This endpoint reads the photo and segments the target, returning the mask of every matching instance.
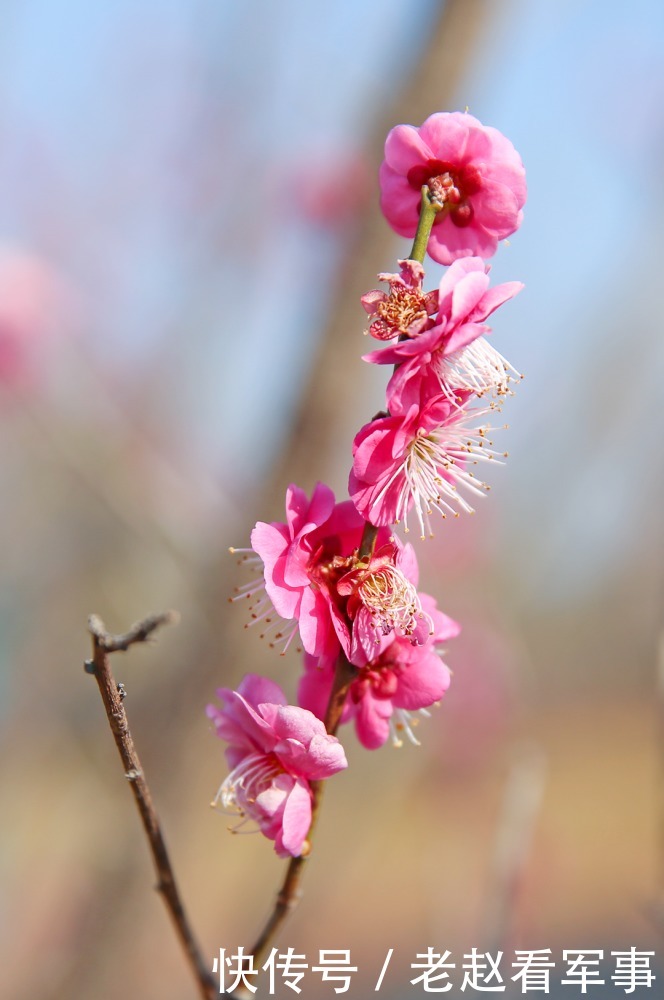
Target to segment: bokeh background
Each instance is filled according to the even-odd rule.
[[[561,949],[654,949],[660,980],[644,996],[660,995],[664,967],[662,791],[664,704],[657,678],[662,609],[662,286],[664,203],[664,8],[654,0],[447,0],[343,0],[325,5],[298,0],[121,0],[113,4],[5,0],[0,9],[0,506],[3,540],[0,567],[0,995],[17,1000],[116,1000],[137,997],[179,1000],[196,994],[153,885],[150,861],[93,680],[83,674],[87,614],[97,612],[117,632],[150,611],[177,607],[182,624],[114,663],[138,748],[161,815],[183,893],[206,955],[250,944],[266,915],[284,868],[260,836],[232,837],[208,803],[226,773],[221,746],[210,733],[203,709],[218,685],[235,685],[246,671],[267,672],[295,697],[297,655],[281,658],[244,627],[244,611],[226,600],[242,579],[227,546],[245,544],[255,519],[281,519],[285,486],[326,480],[343,496],[353,433],[381,405],[382,375],[359,361],[365,347],[359,295],[408,251],[377,213],[376,173],[387,128],[401,120],[418,124],[433,110],[465,108],[510,136],[529,170],[529,199],[523,228],[495,256],[494,280],[523,279],[527,290],[494,317],[494,344],[527,376],[505,408],[507,465],[494,470],[491,494],[474,517],[440,523],[435,539],[419,545],[426,587],[465,628],[446,656],[455,678],[446,700],[420,730],[423,746],[367,753],[344,731],[351,767],[329,787],[302,903],[279,940],[317,961],[319,948],[349,948],[358,969],[349,996],[371,995],[388,947],[396,953],[380,993],[388,998],[416,995],[408,965],[430,945],[461,963],[471,947],[506,951],[506,980],[515,948],[551,948],[556,962],[551,993],[568,996]],[[333,995],[310,974],[302,996]],[[613,997],[610,961],[596,996]]]

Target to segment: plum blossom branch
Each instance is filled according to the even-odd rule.
[[[306,860],[310,852],[312,836],[319,813],[324,782],[311,782],[313,796],[311,825],[308,834],[307,851],[289,861],[282,885],[277,895],[273,909],[251,952],[257,965],[265,954],[272,940],[300,899],[300,886]],[[349,689],[358,672],[343,652],[337,658],[333,682],[324,721],[328,734],[335,735],[339,726]],[[437,214],[443,206],[431,194],[426,183],[422,188],[419,221],[409,259],[423,263],[431,230]],[[366,519],[358,551],[359,559],[372,559],[379,529]]]
[[[226,756],[231,769],[216,798],[257,823],[280,857],[291,856],[275,905],[251,953],[258,963],[296,902],[321,804],[322,780],[348,765],[335,734],[340,723],[354,720],[359,741],[370,750],[383,745],[391,734],[394,746],[403,745],[402,733],[414,744],[415,713],[437,703],[449,686],[450,672],[440,657],[440,643],[459,634],[459,625],[436,608],[435,599],[419,592],[416,552],[391,531],[414,507],[424,539],[431,513],[473,511],[458,486],[476,496],[489,489],[466,466],[499,458],[486,434],[490,427],[467,428],[466,423],[500,406],[492,399],[506,395],[517,372],[485,340],[487,316],[522,288],[516,281],[490,289],[485,257],[495,253],[498,241],[518,229],[526,196],[525,173],[519,156],[507,139],[468,114],[438,113],[430,116],[420,128],[398,125],[389,133],[379,174],[382,212],[397,234],[414,238],[410,258],[400,261],[400,274],[379,274],[390,292],[372,290],[361,297],[373,338],[395,343],[363,358],[369,363],[395,365],[386,392],[386,407],[354,437],[348,501],[337,502],[331,489],[319,481],[309,497],[294,483],[286,491],[286,522],[256,522],[243,560],[259,577],[238,588],[234,600],[249,598],[250,624],[264,623],[261,639],[270,635],[285,651],[298,631],[304,652],[304,672],[298,688],[298,706],[288,706],[283,691],[266,678],[247,674],[237,690],[217,689],[225,708],[207,707],[219,736],[227,742]],[[450,267],[436,291],[423,292],[425,254]],[[488,409],[472,406],[485,393],[492,397]]]
[[[188,920],[179,892],[160,825],[138,755],[135,748],[123,702],[124,688],[115,681],[110,662],[110,653],[128,650],[132,645],[148,641],[160,626],[178,621],[174,611],[149,616],[135,624],[125,633],[118,635],[109,634],[99,616],[91,615],[88,621],[88,629],[92,637],[93,655],[85,664],[85,670],[94,676],[98,685],[110,727],[121,758],[125,775],[130,784],[149,845],[157,876],[157,888],[169,913],[197,984],[199,995],[204,1000],[211,1000],[216,994],[214,981],[208,971]]]

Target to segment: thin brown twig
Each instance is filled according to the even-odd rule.
[[[88,627],[93,643],[93,657],[85,665],[86,672],[93,674],[97,681],[106,713],[123,765],[125,776],[129,781],[149,844],[158,880],[156,886],[172,919],[177,935],[184,950],[198,987],[199,995],[205,1000],[211,1000],[216,995],[214,979],[208,971],[184,910],[159,822],[138,755],[135,749],[123,703],[123,689],[116,682],[110,666],[110,653],[129,649],[131,645],[147,641],[160,626],[176,621],[177,617],[172,611],[147,617],[138,622],[126,633],[118,635],[108,633],[101,619],[95,615],[89,616]]]

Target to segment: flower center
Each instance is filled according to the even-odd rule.
[[[252,807],[261,791],[264,791],[283,770],[274,754],[253,753],[246,756],[225,779],[216,795],[213,805],[221,805],[224,810],[233,810],[243,815],[252,813]]]
[[[426,322],[428,315],[425,302],[425,296],[420,292],[409,289],[402,285],[393,284],[389,295],[377,305],[376,311],[382,323],[378,322],[372,325],[371,333],[378,339],[385,340],[391,339],[400,334],[408,334],[411,325],[416,322]]]
[[[410,582],[395,565],[386,565],[373,572],[367,574],[358,585],[357,594],[361,602],[370,612],[377,628],[386,636],[394,629],[402,635],[409,636],[416,630],[422,611],[415,586]]]
[[[439,223],[447,214],[455,225],[461,228],[468,226],[473,219],[474,211],[469,199],[481,189],[481,177],[477,168],[471,165],[461,166],[431,158],[424,164],[419,164],[411,168],[406,177],[411,187],[420,190],[424,183],[428,185],[432,198],[442,207],[433,224]]]
[[[355,704],[359,703],[370,689],[374,697],[387,700],[395,695],[398,685],[397,673],[389,665],[381,666],[375,663],[360,668],[359,675],[353,682],[350,689],[350,697]]]

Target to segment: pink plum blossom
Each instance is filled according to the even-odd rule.
[[[495,253],[498,241],[512,234],[521,223],[526,194],[525,173],[521,159],[509,140],[494,128],[485,126],[468,113],[440,112],[430,116],[419,128],[409,125],[398,125],[389,132],[385,146],[385,159],[380,168],[381,208],[389,224],[400,236],[413,237],[417,229],[422,186],[427,184],[433,200],[443,205],[434,222],[427,250],[433,259],[445,265],[460,257],[477,255],[486,258]]]
[[[236,691],[219,688],[216,695],[224,702],[224,708],[208,705],[207,715],[213,721],[218,735],[229,743],[226,753],[231,772],[221,785],[214,803],[238,812],[244,818],[254,820],[264,835],[275,842],[275,851],[281,857],[301,855],[306,848],[306,838],[311,824],[312,806],[311,782],[328,778],[347,766],[344,750],[337,738],[327,733],[321,720],[304,708],[288,705],[281,689],[271,681],[256,675],[246,675]]]
[[[298,629],[305,652],[332,666],[342,650],[352,664],[359,666],[371,659],[388,643],[392,631],[418,644],[428,641],[431,630],[430,623],[421,608],[417,591],[417,563],[414,550],[393,537],[386,524],[377,535],[374,554],[360,557],[359,553],[366,521],[350,501],[336,504],[331,490],[319,482],[310,501],[297,486],[290,485],[286,495],[287,523],[258,523],[251,534],[252,550],[246,561],[255,561],[261,579],[247,585],[240,593],[259,598],[252,608],[253,621],[264,621],[287,646]],[[273,619],[277,617],[294,623],[286,629]]]
[[[251,534],[252,548],[264,568],[264,584],[267,600],[255,606],[256,621],[268,616],[273,608],[281,619],[297,621],[304,648],[313,655],[335,657],[338,650],[338,644],[325,599],[320,589],[312,587],[309,569],[314,554],[320,546],[320,539],[312,540],[317,529],[327,522],[335,509],[335,500],[332,489],[318,482],[309,501],[301,489],[293,485],[289,486],[286,496],[286,522],[257,523]],[[347,510],[349,523],[343,526],[347,529],[352,525],[361,532],[362,522],[352,509]],[[259,585],[248,588],[247,593],[260,592],[263,587]],[[288,636],[287,645],[297,629],[292,629]]]
[[[11,245],[0,244],[0,387],[5,386],[15,390],[33,389],[51,366],[64,334],[70,332],[77,323],[77,305],[73,291],[62,276],[44,259]]]
[[[433,624],[423,609],[416,587],[419,574],[414,550],[411,545],[403,545],[394,537],[366,559],[356,561],[337,582],[336,589],[339,596],[347,598],[345,613],[352,623],[348,645],[341,643],[352,665],[361,665],[372,659],[389,641],[393,634],[405,639],[410,645],[422,645],[428,642],[433,632]]]
[[[435,508],[444,518],[449,511],[458,516],[458,509],[471,513],[473,508],[459,491],[459,486],[467,493],[480,496],[490,488],[466,468],[483,460],[494,460],[496,456],[487,437],[488,426],[471,428],[467,424],[488,410],[468,410],[465,405],[470,395],[465,392],[452,401],[444,393],[427,399],[424,403],[413,401],[403,413],[377,418],[363,427],[356,435],[353,446],[353,465],[349,481],[349,492],[358,512],[376,526],[403,522],[408,531],[407,514],[414,505],[423,539],[426,531],[432,535],[429,516]]]
[[[524,286],[519,282],[508,282],[489,288],[489,269],[479,256],[455,260],[442,278],[436,297],[437,316],[428,326],[389,346],[364,356],[364,360],[376,364],[398,365],[388,387],[388,406],[391,413],[402,412],[404,408],[403,395],[405,386],[414,380],[429,379],[433,386],[432,393],[444,392],[451,400],[461,391],[470,391],[480,396],[490,390],[502,396],[509,391],[510,372],[517,374],[508,362],[484,339],[491,329],[484,321],[501,305],[517,294]]]
[[[391,734],[394,745],[401,746],[401,734],[405,733],[410,741],[416,743],[410,713],[425,709],[440,700],[450,684],[450,673],[433,646],[454,637],[461,631],[459,625],[436,608],[434,599],[425,594],[420,594],[421,605],[433,627],[432,641],[425,645],[414,645],[403,636],[396,635],[380,654],[361,668],[351,684],[341,722],[354,719],[358,739],[367,749],[375,749],[383,745]],[[332,686],[334,670],[321,665],[312,657],[305,657],[305,672],[301,680],[298,693],[299,702],[321,717],[324,713]]]
[[[389,294],[379,290],[374,290],[362,296],[361,300],[364,310],[373,317],[368,332],[378,340],[390,340],[400,336],[414,337],[429,325],[429,317],[437,308],[437,292],[423,294],[422,283],[424,272],[422,265],[416,261],[407,259],[399,261],[401,274],[379,273],[379,280],[389,284]]]

